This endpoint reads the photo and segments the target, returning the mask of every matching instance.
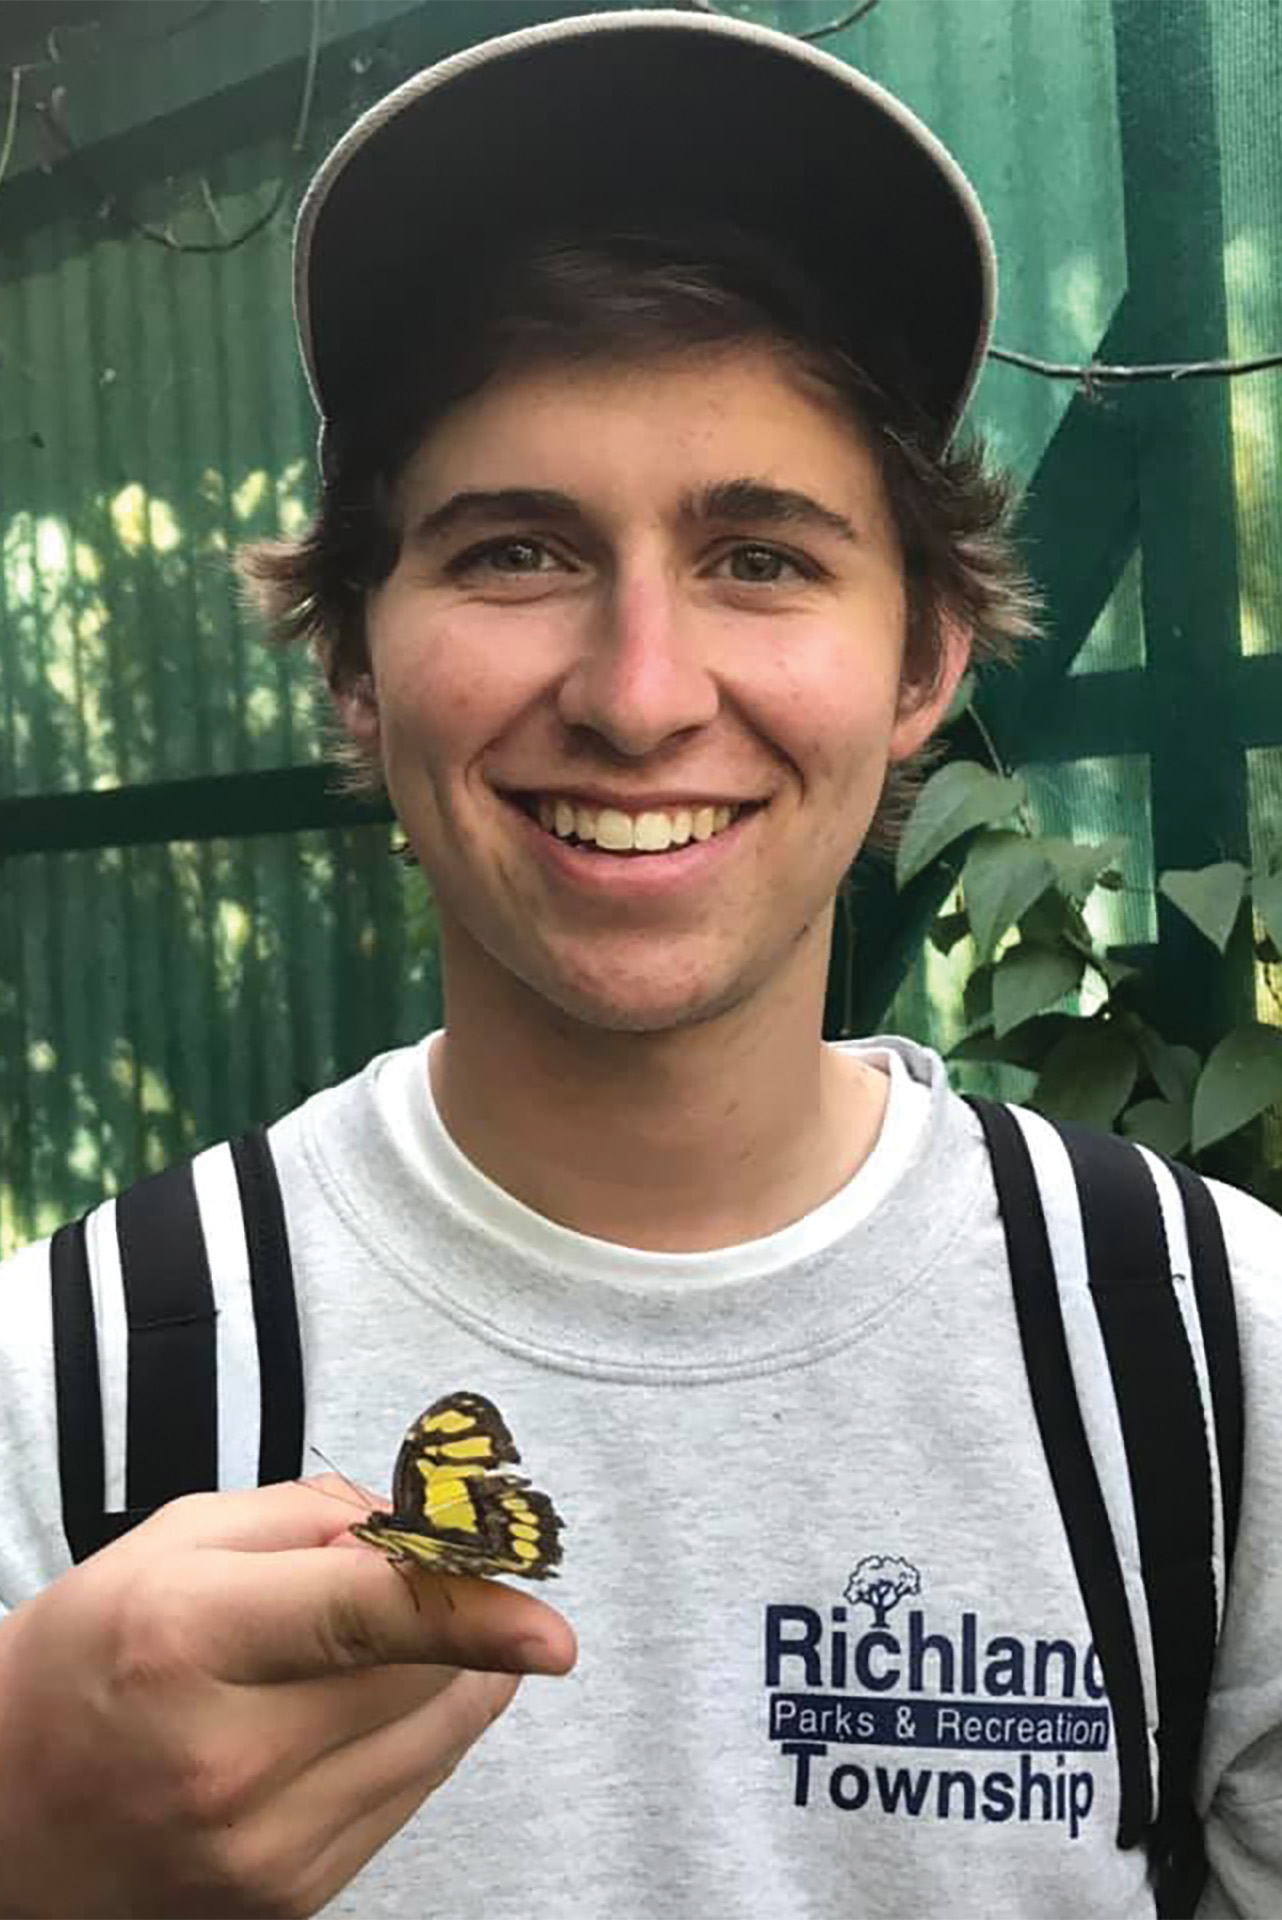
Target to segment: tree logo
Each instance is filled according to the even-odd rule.
[[[921,1576],[918,1569],[901,1557],[870,1555],[861,1560],[850,1575],[844,1594],[845,1599],[852,1604],[864,1603],[872,1609],[876,1628],[885,1628],[888,1614],[905,1595],[919,1595],[921,1590]]]

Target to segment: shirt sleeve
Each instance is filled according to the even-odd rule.
[[[1210,1875],[1197,1920],[1269,1920],[1282,1912],[1282,1218],[1246,1195],[1211,1182],[1219,1208],[1233,1274],[1243,1368],[1245,1449],[1241,1516],[1224,1623],[1210,1695],[1198,1787],[1198,1805],[1203,1814]]]
[[[3,1463],[3,1496],[0,1500],[0,1610],[9,1611],[70,1568],[71,1560],[62,1526],[57,1443],[49,1242],[43,1239],[0,1263],[0,1459]]]

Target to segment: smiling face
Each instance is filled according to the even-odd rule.
[[[765,344],[634,366],[556,366],[500,376],[437,423],[402,475],[394,501],[403,536],[396,568],[367,603],[370,684],[340,698],[348,730],[379,761],[399,819],[434,885],[452,1014],[465,993],[485,1005],[541,1005],[597,1028],[661,1032],[757,1000],[763,1017],[791,993],[822,997],[833,897],[871,822],[889,763],[913,754],[940,719],[964,664],[965,640],[950,638],[940,679],[926,692],[901,687],[906,601],[899,548],[874,459],[834,402]]]

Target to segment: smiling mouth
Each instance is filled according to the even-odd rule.
[[[603,855],[632,857],[663,854],[718,837],[739,819],[759,809],[761,803],[712,803],[682,807],[628,811],[611,807],[600,807],[561,796],[553,797],[532,794],[509,796],[544,832],[570,846]]]

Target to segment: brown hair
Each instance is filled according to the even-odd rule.
[[[364,619],[365,599],[396,567],[400,536],[392,508],[393,487],[406,460],[446,412],[507,367],[662,356],[752,342],[768,343],[833,394],[876,457],[902,550],[907,598],[905,682],[929,688],[941,667],[944,623],[958,622],[972,634],[974,664],[1010,658],[1016,642],[1035,631],[1035,602],[1009,535],[1009,482],[989,467],[979,443],[939,451],[940,430],[915,405],[913,372],[891,337],[877,332],[848,351],[831,345],[839,332],[812,282],[779,250],[735,229],[683,233],[669,225],[659,232],[545,238],[483,260],[450,262],[451,293],[407,286],[382,334],[377,366],[370,366],[358,417],[325,423],[320,505],[309,529],[297,540],[260,541],[241,550],[238,570],[278,641],[311,643],[333,690],[342,690],[368,669]],[[927,756],[891,771],[867,844],[892,846]],[[378,791],[379,771],[345,738],[336,749],[349,790]]]

